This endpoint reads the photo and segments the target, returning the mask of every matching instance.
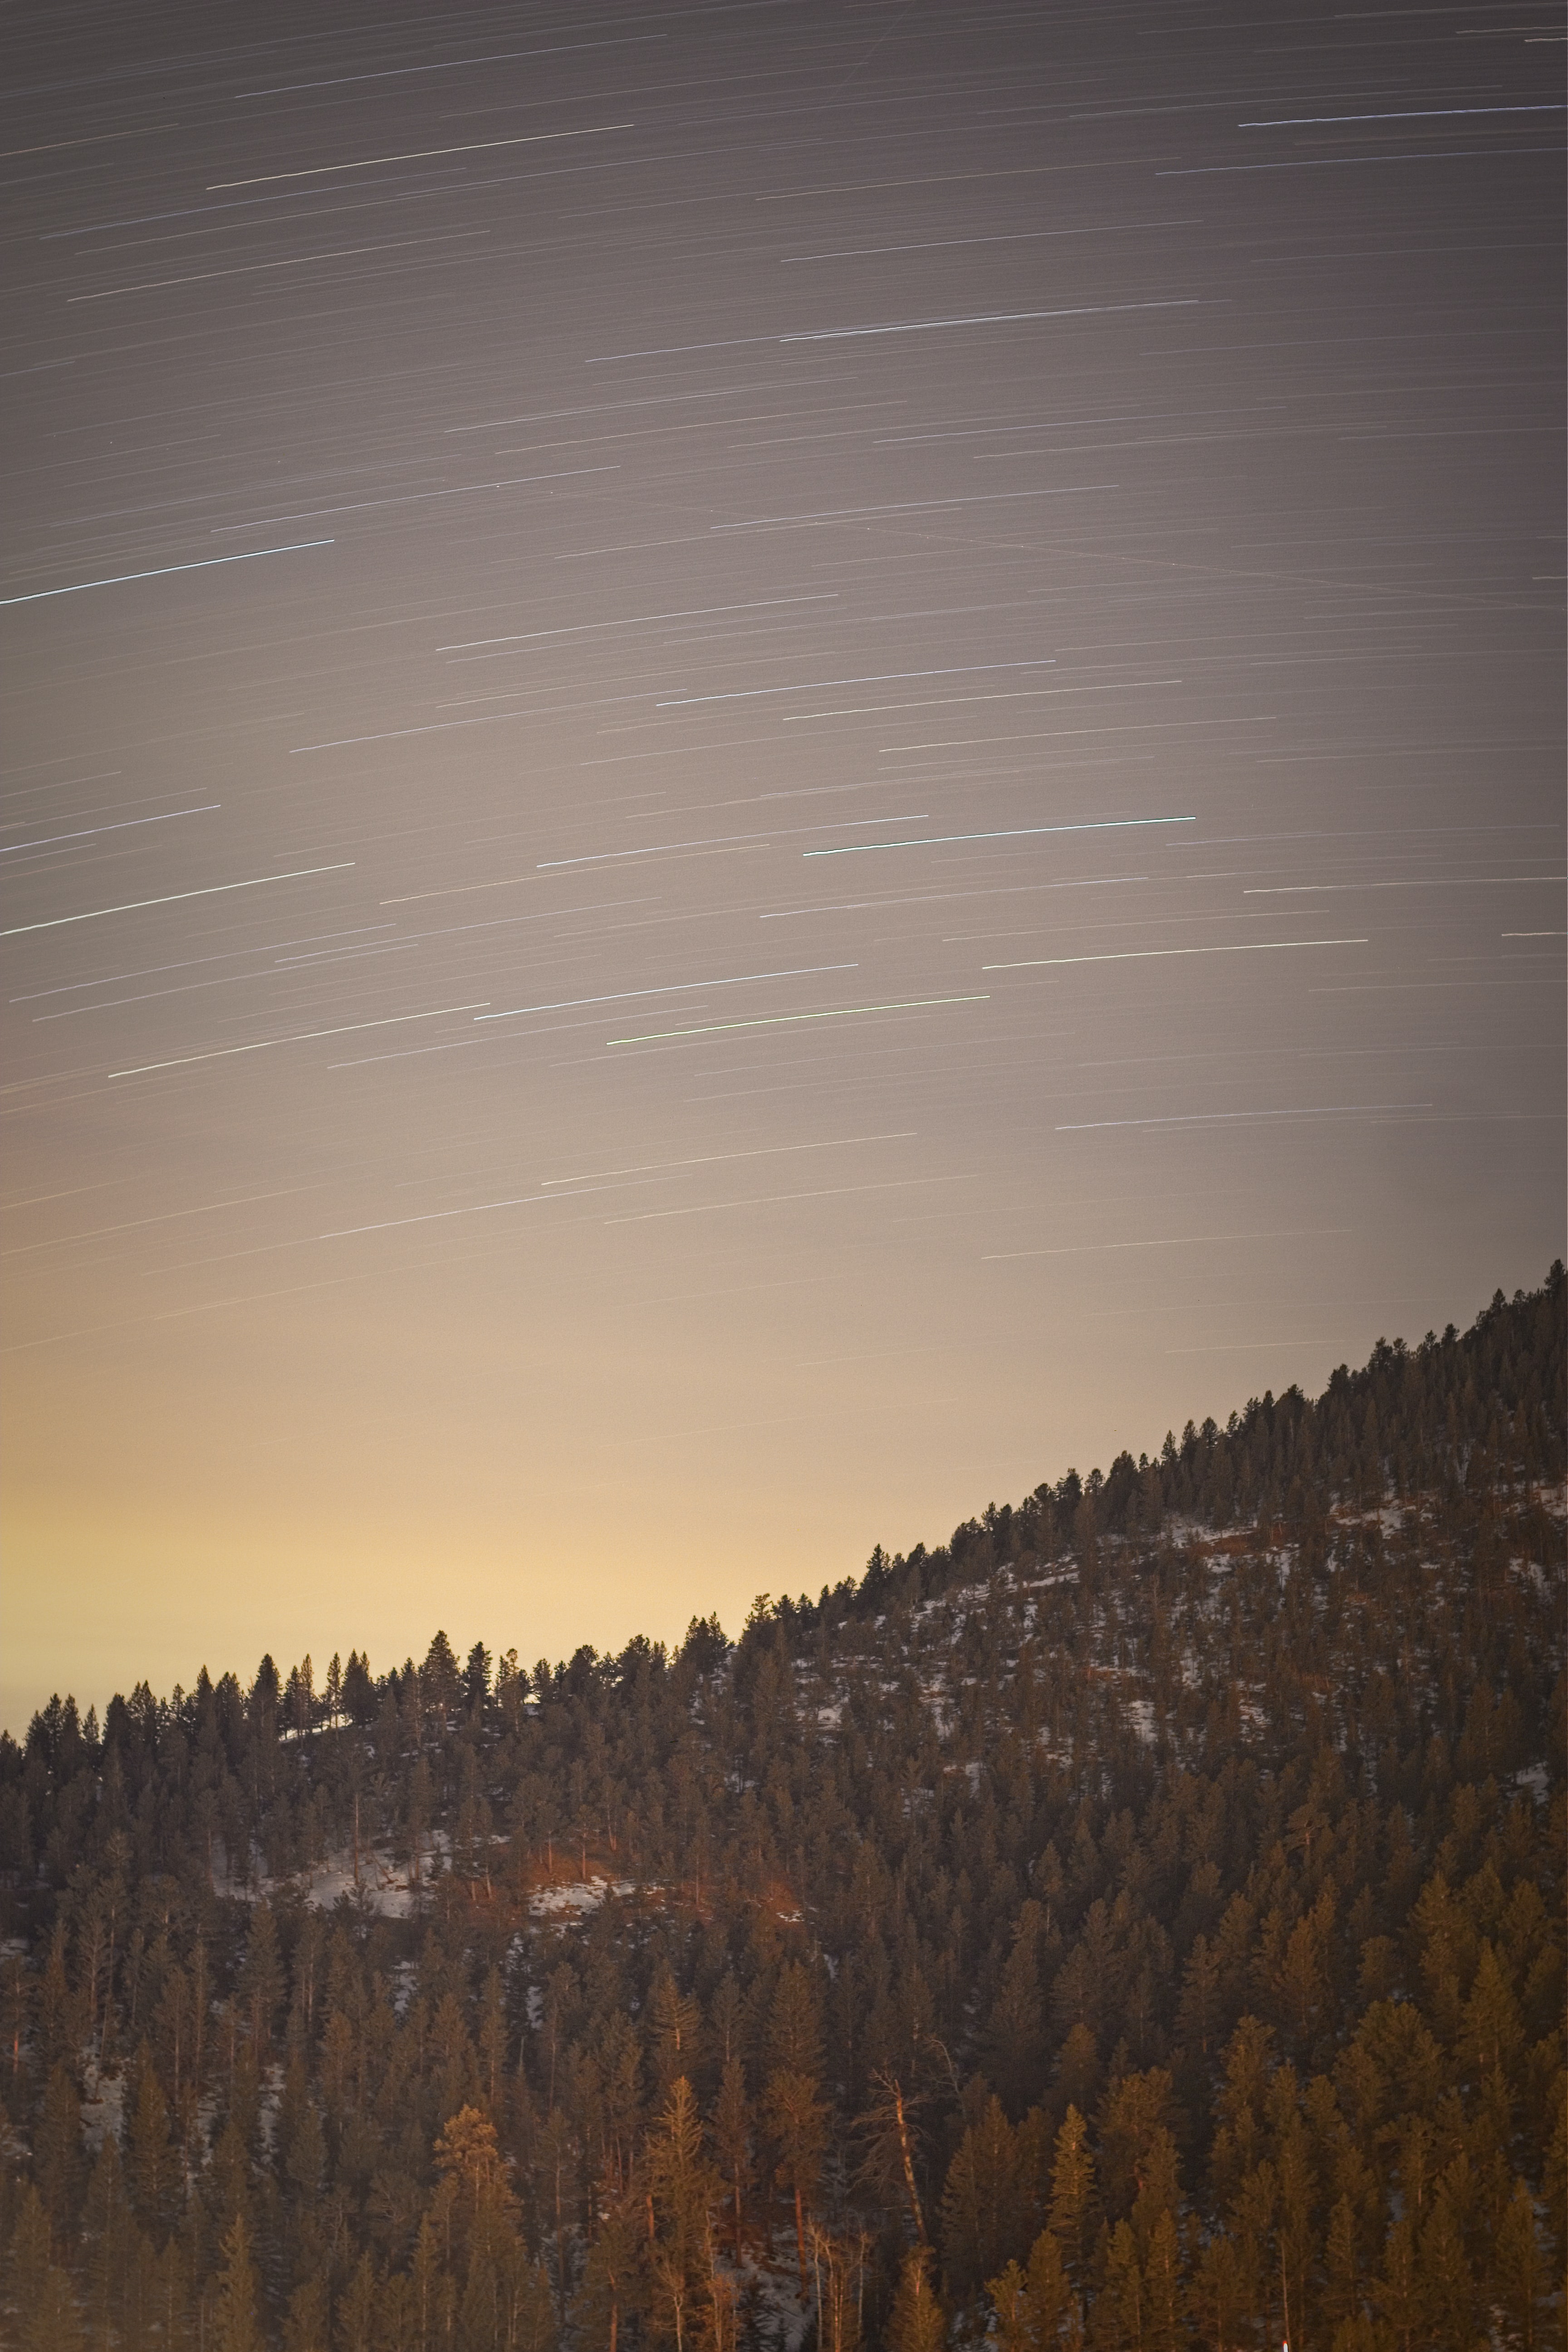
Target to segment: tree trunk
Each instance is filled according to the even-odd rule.
[[[917,2189],[901,2085],[894,2084],[895,2110],[904,2176],[919,2241],[922,2245],[929,2242]]]

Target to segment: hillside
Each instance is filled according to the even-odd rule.
[[[737,1642],[699,1621],[673,1656],[645,1641],[553,1665],[447,1645],[377,1676],[363,1655],[114,1698],[101,1724],[58,1698],[0,1750],[5,2342],[26,2347],[556,2347],[930,2351],[995,2330],[1004,2352],[1066,2344],[1368,2351],[1562,2342],[1568,2134],[1564,2120],[1565,1298],[1561,1265],[1536,1294],[1495,1299],[1469,1331],[1378,1349],[1310,1401],[1291,1391],[1081,1479],[1073,1472],[816,1598],[757,1602]]]

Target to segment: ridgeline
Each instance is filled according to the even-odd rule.
[[[1562,2345],[1568,2181],[1564,2050],[1566,1300],[1561,1264],[1535,1294],[1496,1298],[1469,1331],[1386,1346],[1311,1401],[1293,1391],[968,1521],[934,1550],[887,1557],[815,1600],[757,1601],[737,1642],[697,1620],[674,1654],[646,1641],[534,1667],[435,1637],[424,1660],[375,1676],[363,1655],[113,1698],[101,1725],[57,1697],[0,1750],[1,2340],[16,2347],[462,2352],[930,2352],[995,2333],[1001,2352],[1056,2346],[1363,2352]]]

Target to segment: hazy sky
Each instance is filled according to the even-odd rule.
[[[1563,1230],[1563,37],[1555,5],[810,5],[596,6],[30,8],[7,20],[3,748],[4,1646],[0,1718],[17,1730],[41,1700],[367,1646],[379,1671],[431,1634],[554,1655],[835,1580],[1059,1474],[1449,1320],[1544,1274]]]

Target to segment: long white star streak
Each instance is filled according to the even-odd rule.
[[[374,254],[426,247],[472,236],[470,231],[458,231],[445,235],[380,242],[353,247],[327,249],[283,258],[195,273],[189,273],[150,281],[140,281],[67,297],[68,306],[96,302],[139,293],[211,282],[217,279],[247,277],[286,269],[294,269],[337,259],[363,257]]]
[[[682,608],[602,622],[571,625],[546,630],[518,633],[503,636],[437,646],[435,650],[438,655],[477,652],[492,647],[589,635],[689,618],[721,616],[738,613],[839,600],[839,591],[778,598],[769,598],[703,608]]]
[[[614,41],[604,40],[558,44],[516,51],[489,53],[426,64],[342,75],[232,93],[237,102],[385,80],[472,68],[479,66],[661,42],[668,37],[664,32],[641,35],[623,35]]]
[[[747,843],[765,843],[792,835],[831,829],[837,826],[815,824],[803,827],[775,828],[728,836],[698,837],[621,850],[582,854],[572,857],[540,861],[537,870],[543,871],[658,856],[682,851],[731,846]],[[886,822],[910,822],[927,821],[920,814],[887,818]],[[847,826],[865,822],[862,818],[840,821]]]
[[[335,545],[331,538],[184,562],[122,575],[115,575],[0,599],[0,608],[20,605],[116,584],[122,584],[285,554]]]
[[[969,898],[1036,894],[1048,890],[1100,888],[1127,884],[1147,883],[1151,878],[1148,875],[1123,875],[1004,886],[973,890],[957,890],[880,896],[858,901],[821,901],[809,906],[761,912],[758,920],[784,919],[835,912],[846,912],[913,906],[929,906]]]
[[[563,1009],[576,1009],[597,1004],[659,996],[670,993],[689,994],[703,991],[798,976],[806,976],[858,969],[858,963],[852,962],[721,978],[699,980],[573,1000],[534,1004],[504,1012],[484,1012],[475,1017],[479,1021],[503,1020]]]
[[[136,820],[124,820],[55,836],[0,846],[0,856],[17,854],[23,851],[68,843],[113,831],[167,822],[176,818],[217,811],[223,804],[211,803],[189,808],[167,812]]]
[[[934,739],[919,742],[879,747],[878,757],[881,758],[939,749],[965,749],[992,744],[1017,743],[1158,731],[1163,734],[1192,730],[1271,723],[1278,714],[1248,714],[1237,717],[1137,722],[1107,725],[1102,723],[1079,728],[967,739]]]
[[[398,1025],[477,1010],[471,1003],[368,1021],[266,1039],[108,1072],[110,1079],[123,1078],[267,1050],[273,1047],[394,1025]]]
[[[1342,1238],[1353,1228],[1299,1228],[1265,1232],[1243,1232],[1050,1246],[982,1255],[981,1263],[1008,1262],[1016,1259],[1105,1254],[1243,1242],[1303,1238]]]
[[[183,959],[171,963],[142,968],[10,997],[10,1003],[34,1002],[62,994],[125,982],[142,977],[158,976],[216,962],[229,961],[242,956],[272,954],[287,948],[310,946],[332,940],[362,937],[394,927],[387,923],[360,927],[342,932],[309,937],[301,940],[263,943],[254,950],[230,950],[217,955]]]
[[[483,1214],[520,1205],[535,1205],[584,1197],[586,1192],[611,1187],[586,1187],[584,1194],[538,1192],[531,1194],[503,1198],[437,1212],[421,1213],[397,1219],[376,1221],[349,1228],[334,1229],[316,1236],[321,1242]]]
[[[542,1189],[532,1193],[504,1198],[326,1232],[316,1237],[322,1242],[489,1213],[515,1206],[535,1205],[589,1197],[593,1192],[616,1188],[610,1180],[624,1176],[664,1172],[660,1170],[634,1170],[602,1171],[598,1175],[542,1181]],[[910,1139],[907,1134],[844,1139],[832,1139],[815,1143],[768,1148],[764,1153],[711,1155],[688,1162],[668,1162],[670,1169],[708,1164],[709,1159],[730,1160],[794,1151],[838,1148],[862,1143]],[[558,1189],[566,1184],[582,1188],[573,1192]]]
[[[803,857],[836,856],[915,846],[945,845],[973,841],[1029,837],[1196,823],[1195,815],[1087,821],[1047,826],[1016,828],[899,841],[880,842],[837,846],[802,852]]]
[[[907,1000],[748,1019],[607,1040],[607,1045],[618,1046],[709,1035],[728,1032],[843,1019],[857,1015],[990,1002],[989,993],[974,993],[924,1000]]]
[[[960,315],[910,321],[878,323],[723,339],[678,347],[661,347],[589,356],[586,365],[664,356],[683,356],[708,351],[761,345],[783,345],[933,331],[1001,323],[1016,323],[1201,306],[1201,298],[1194,297],[1032,310]]]
[[[261,1192],[239,1195],[192,1207],[50,1238],[5,1250],[0,1255],[9,1259],[176,1222],[191,1217],[220,1213],[231,1209],[292,1196],[314,1188],[308,1185],[292,1185]]]
[[[1542,103],[1539,104],[1420,110],[1302,118],[1283,118],[1239,122],[1238,129],[1256,129],[1279,127],[1309,127],[1358,122],[1442,119],[1473,116],[1497,116],[1567,110],[1562,103]]]
[[[215,535],[226,535],[250,530],[281,527],[293,520],[311,520],[442,501],[462,496],[490,494],[508,488],[620,470],[619,464],[607,464],[533,475],[473,482],[447,488],[336,504],[325,507],[279,513],[242,523],[218,527]]]
[[[211,193],[363,170],[411,160],[426,160],[502,148],[599,135],[628,130],[636,126],[628,121],[547,133],[521,135],[506,139],[394,154],[259,175],[227,183],[206,184],[205,192]]]
[[[294,878],[303,878],[352,869],[356,861],[346,861],[314,868],[299,869],[182,892],[137,902],[126,902],[111,907],[68,915],[0,930],[0,938],[10,938],[118,914],[257,887]]]
[[[992,704],[1018,699],[1062,698],[1100,694],[1124,694],[1158,688],[1180,687],[1185,682],[1181,677],[1169,676],[1089,685],[1046,687],[961,694],[869,706],[830,707],[826,709],[784,714],[781,723],[784,726],[845,717],[901,713],[976,704]]]
[[[1115,483],[1095,483],[1055,488],[975,494],[925,499],[900,501],[790,515],[766,516],[710,525],[710,535],[765,529],[803,527],[816,522],[867,519],[884,515],[925,512],[984,503],[1016,503],[1023,499],[1066,497],[1097,491],[1114,491],[1121,487]]]
[[[821,679],[795,684],[681,698],[656,703],[657,709],[678,709],[744,699],[757,699],[865,683],[900,682],[928,677],[979,674],[983,672],[1007,671],[1056,666],[1055,657],[1038,657],[1021,661],[956,666],[896,673],[886,673]]]
[[[1550,874],[1505,877],[1469,876],[1423,877],[1279,886],[1254,886],[1244,888],[1241,895],[1322,895],[1332,892],[1422,888],[1507,886],[1539,883],[1561,885],[1568,880],[1568,875]]]
[[[653,1175],[691,1168],[760,1158],[885,1142],[915,1139],[917,1130],[903,1130],[844,1139],[827,1139],[800,1143],[763,1147],[735,1152],[700,1155],[677,1160],[593,1171],[585,1171],[568,1177],[541,1179],[544,1189],[645,1174]]]
[[[987,972],[1140,960],[1366,945],[1370,942],[1365,937],[1284,941],[1225,943],[1208,946],[1117,951],[1076,956],[1031,959],[1019,961],[982,966],[982,971]]]
[[[685,1205],[677,1208],[629,1213],[603,1220],[606,1226],[660,1222],[735,1209],[751,1209],[900,1189],[914,1189],[949,1183],[975,1181],[972,1171],[959,1173],[879,1181],[861,1184],[816,1189],[773,1196],[740,1196],[731,1200]]]
[[[1279,163],[1157,169],[1154,177],[1229,176],[1292,172],[1329,171],[1360,167],[1442,161],[1514,160],[1520,155],[1563,154],[1563,147],[1557,145],[1522,149],[1468,149],[1440,151],[1400,151],[1381,154],[1352,154],[1297,159]]]
[[[1099,224],[1077,228],[1007,233],[1004,235],[930,240],[913,244],[842,248],[826,252],[780,257],[780,266],[847,258],[878,257],[899,253],[1040,241],[1063,237],[1134,231],[1163,230],[1201,225],[1194,219],[1184,222],[1173,221]]]
[[[1173,1114],[1129,1118],[1058,1124],[1054,1130],[1058,1133],[1082,1132],[1115,1129],[1211,1125],[1260,1122],[1279,1119],[1422,1112],[1434,1108],[1433,1103],[1423,1102],[1296,1107],[1262,1110]]]

